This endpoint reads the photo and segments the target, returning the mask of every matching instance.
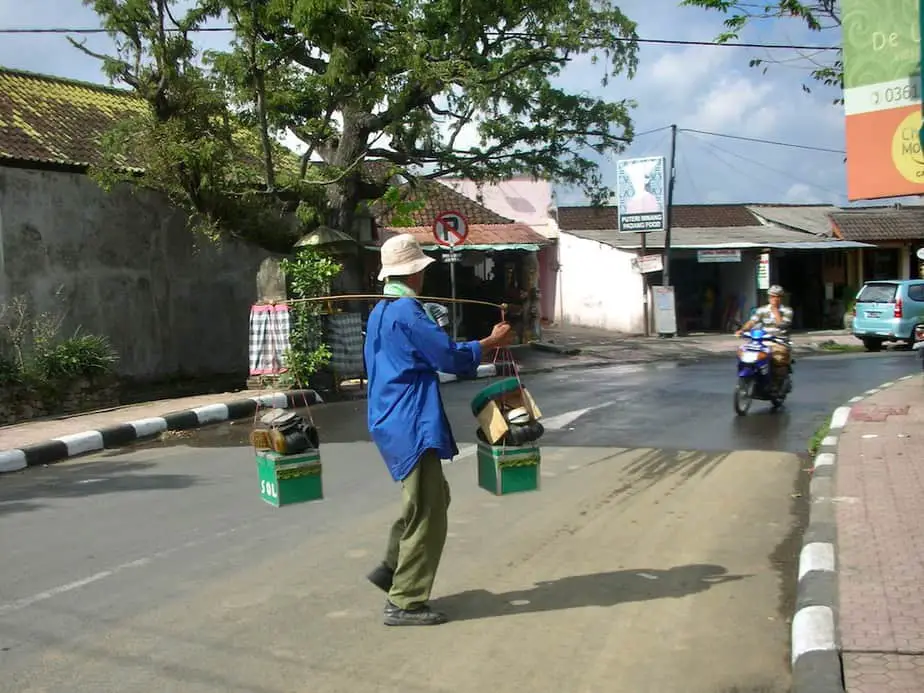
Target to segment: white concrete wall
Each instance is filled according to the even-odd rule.
[[[643,304],[643,286],[641,275],[631,267],[631,260],[635,255],[634,251],[623,251],[601,243],[561,232],[559,237],[560,269],[556,302],[556,316],[559,321],[570,324],[636,334],[644,332]]]

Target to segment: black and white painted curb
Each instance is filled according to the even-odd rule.
[[[902,381],[918,377],[909,375],[892,382],[888,382],[851,399],[833,412],[829,425],[829,433],[822,441],[813,462],[810,486],[810,514],[799,559],[797,597],[791,632],[792,693],[845,693],[838,627],[838,601],[837,532],[835,510],[835,483],[838,440],[849,418],[852,409],[857,403]]]
[[[185,430],[225,421],[252,417],[259,408],[293,408],[322,403],[320,396],[314,390],[291,390],[237,400],[226,403],[211,404],[158,416],[135,420],[97,430],[91,430],[62,436],[21,448],[0,450],[0,473],[17,471],[30,466],[44,465],[109,448],[121,447],[136,441],[155,437],[166,431]]]

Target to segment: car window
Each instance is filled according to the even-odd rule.
[[[909,299],[920,302],[924,302],[924,284],[914,284],[909,286],[907,291]]]
[[[897,286],[897,284],[881,283],[879,284],[868,284],[863,287],[857,298],[857,303],[890,303],[894,302]]]

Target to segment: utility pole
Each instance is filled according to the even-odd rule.
[[[665,238],[663,259],[662,286],[666,287],[670,286],[670,261],[671,239],[672,211],[672,206],[676,172],[676,151],[677,125],[671,124],[671,141],[670,170],[667,191],[665,215]]]

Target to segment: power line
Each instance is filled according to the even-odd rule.
[[[759,161],[720,147],[716,145],[705,141],[693,134],[693,139],[703,146],[713,150],[738,159],[757,167],[762,171],[775,173],[781,176],[839,197],[843,194],[835,190],[799,177],[795,175],[790,171],[784,171],[770,166],[763,162]],[[717,154],[712,153],[715,158],[731,168],[735,168],[728,162],[721,159]]]
[[[724,134],[693,129],[684,128],[679,131],[722,138],[756,143],[787,147],[804,150],[839,154],[844,155],[846,151],[800,144],[790,143],[764,139]]]
[[[713,41],[647,38],[638,38],[634,40],[640,44],[680,46],[755,48],[766,49],[816,51],[837,51],[841,50],[839,46],[829,46],[740,42],[736,43],[724,42],[720,43]],[[0,34],[18,34],[22,35],[39,34],[79,34],[86,35],[111,33],[106,29],[102,28],[80,27],[69,28],[65,27],[12,27],[8,28],[0,28]],[[233,27],[199,27],[191,30],[187,33],[227,33],[236,31]],[[167,33],[179,33],[180,29],[172,28],[166,28]],[[518,34],[514,33],[508,35],[513,36],[529,37],[529,34]],[[486,32],[488,36],[497,35],[497,32]],[[594,38],[592,35],[585,38]]]

